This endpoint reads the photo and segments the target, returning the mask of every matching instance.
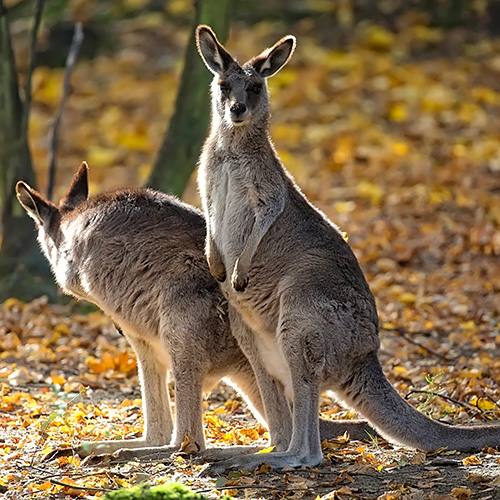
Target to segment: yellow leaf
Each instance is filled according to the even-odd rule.
[[[152,149],[151,144],[147,136],[144,131],[137,131],[120,134],[117,139],[118,144],[122,145],[128,148],[128,149],[146,152],[148,152]]]
[[[382,27],[377,25],[372,25],[367,28],[364,34],[364,42],[371,48],[379,50],[387,50],[391,48],[395,41],[395,35]]]
[[[409,374],[408,370],[402,366],[398,365],[393,367],[393,372],[397,375],[403,377],[407,377]]]
[[[472,320],[464,322],[463,323],[462,321],[461,326],[463,330],[468,330],[470,331],[475,330],[476,326],[475,322]]]
[[[460,499],[461,500],[467,498],[471,495],[471,491],[472,490],[461,487],[457,487],[459,488],[453,488],[451,492],[452,495]]]
[[[340,448],[340,443],[327,441],[328,440],[324,440],[321,442],[321,446],[322,450],[326,451],[329,450],[334,450]]]
[[[185,15],[186,14],[191,14],[191,6],[190,2],[186,2],[185,0],[169,0],[167,9],[169,14],[173,16]]]
[[[473,455],[462,459],[463,464],[466,465],[480,465],[481,463],[481,461],[477,456]]]
[[[18,299],[16,298],[8,298],[3,304],[6,309],[11,309],[15,307],[19,308],[21,309],[24,305],[24,303]]]
[[[452,149],[454,156],[459,157],[465,157],[467,154],[467,147],[463,144],[455,144]]]
[[[392,152],[399,156],[403,156],[407,155],[409,151],[409,147],[407,143],[400,141],[396,141],[392,143],[391,144],[391,148]]]
[[[180,450],[185,453],[189,454],[196,453],[200,450],[200,446],[196,442],[189,434],[185,433],[183,442],[181,443]]]
[[[470,403],[478,408],[483,411],[487,411],[492,410],[496,407],[495,403],[487,399],[481,398],[477,398],[479,397],[475,396],[471,399]]]
[[[304,132],[302,127],[297,124],[293,123],[280,123],[273,126],[272,131],[273,138],[277,141],[282,141],[288,143],[295,144],[299,142],[303,138]]]
[[[333,154],[333,159],[335,163],[340,164],[344,164],[353,159],[354,151],[354,143],[352,137],[342,137],[336,140],[336,148]]]
[[[120,372],[128,373],[136,369],[137,365],[136,358],[132,356],[126,351],[124,352],[120,352],[114,361],[116,366]]]
[[[40,484],[33,484],[32,486],[36,489],[45,491],[46,490],[50,489],[52,486],[52,485],[50,481],[45,481],[44,483]]]
[[[271,466],[264,463],[261,466],[254,470],[254,474],[258,475],[259,474],[267,474],[271,472],[272,468]]]
[[[62,85],[63,73],[59,70],[51,70],[47,68],[40,67],[34,74],[33,95],[34,100],[52,106],[59,104],[62,92]]]
[[[411,27],[411,40],[417,40],[422,42],[435,43],[440,41],[444,38],[444,33],[441,29],[429,27],[425,25],[419,24]]]
[[[271,452],[274,450],[275,446],[273,446],[257,451],[256,454],[270,453]]]
[[[356,191],[359,196],[370,199],[373,204],[378,204],[384,195],[384,190],[377,185],[373,183],[366,181],[362,181],[356,186]]]
[[[452,196],[450,192],[444,189],[439,189],[441,190],[433,190],[429,192],[429,201],[434,204],[438,204],[451,199]]]
[[[403,292],[398,298],[398,300],[402,303],[406,305],[411,305],[415,303],[417,299],[416,295],[410,292]]]
[[[391,106],[388,113],[389,119],[397,123],[403,122],[407,120],[409,115],[407,105],[400,102],[401,103],[396,103]]]
[[[488,104],[496,105],[496,104],[500,103],[500,94],[493,90],[492,88],[484,86],[480,86],[472,89],[471,92],[473,98],[481,102]]]
[[[55,326],[54,330],[63,335],[69,335],[70,333],[70,331],[67,325],[62,323],[60,323]]]
[[[77,409],[71,416],[71,418],[75,420],[77,422],[81,422],[85,420],[86,414],[85,412],[80,409]]]
[[[356,208],[356,206],[355,202],[351,201],[337,201],[339,202],[335,202],[333,206],[335,211],[340,214],[353,212]]]
[[[102,361],[98,360],[92,356],[88,356],[90,357],[86,358],[85,363],[89,368],[92,372],[98,375],[102,373],[107,369],[106,365]]]
[[[51,374],[51,377],[50,377],[53,384],[64,385],[64,384],[66,381],[63,375],[54,373],[55,374]]]
[[[94,167],[107,167],[115,165],[118,161],[119,154],[116,149],[107,148],[96,146],[89,146],[87,152],[87,161]]]
[[[336,489],[337,494],[342,495],[350,495],[352,494],[352,490],[347,486],[342,486],[342,487],[337,490]]]

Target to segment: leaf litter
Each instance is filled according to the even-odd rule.
[[[391,383],[418,409],[445,422],[474,423],[499,420],[500,340],[500,40],[432,29],[415,19],[399,34],[370,23],[361,24],[342,48],[319,43],[311,20],[303,19],[287,29],[299,37],[299,46],[291,64],[270,81],[274,119],[272,133],[281,157],[309,198],[346,231],[378,302],[382,327],[380,356]],[[85,465],[75,454],[44,461],[52,449],[77,445],[83,440],[138,437],[143,430],[140,395],[134,353],[101,312],[80,313],[77,305],[49,305],[43,297],[27,304],[11,297],[0,308],[0,488],[6,498],[98,498],[104,491],[147,481],[153,484],[178,480],[216,499],[225,492],[236,497],[292,498],[435,499],[498,498],[500,454],[489,447],[471,456],[442,449],[432,455],[395,446],[374,435],[359,443],[345,436],[323,443],[324,461],[317,467],[275,472],[265,465],[255,471],[231,473],[217,479],[198,476],[204,466],[185,454],[163,463]],[[125,185],[140,185],[145,181],[173,108],[183,44],[189,34],[171,23],[161,25],[148,21],[148,29],[135,29],[134,23],[117,23],[117,53],[77,63],[62,132],[58,184],[62,194],[81,159],[90,161],[92,193]],[[210,446],[265,445],[267,434],[232,390],[221,384],[205,401],[206,438]],[[59,69],[38,68],[34,74],[34,106],[30,124],[30,137],[40,188],[46,180],[46,130],[58,104],[63,74]],[[266,22],[250,27],[239,24],[228,43],[236,53],[251,56],[251,48],[268,45],[280,30]],[[325,418],[355,418],[326,394],[320,399],[320,411]],[[168,58],[159,59],[152,47],[168,46]],[[198,204],[193,180],[184,198]],[[444,49],[454,42],[452,56]]]

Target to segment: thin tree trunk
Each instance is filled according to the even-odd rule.
[[[186,52],[185,63],[176,100],[174,113],[158,154],[150,177],[147,183],[151,187],[178,195],[182,194],[196,165],[202,144],[207,132],[210,114],[210,104],[209,87],[211,76],[198,55],[195,42],[194,31],[198,24],[207,24],[213,28],[222,42],[226,40],[229,29],[232,0],[197,0],[195,21]]]
[[[15,185],[18,180],[24,180],[32,186],[36,185],[28,143],[26,122],[29,110],[24,107],[28,104],[22,102],[19,93],[18,78],[12,46],[7,12],[0,0],[0,177],[0,205],[3,236],[1,240],[0,253],[0,301],[14,295],[21,298],[30,299],[42,293],[53,292],[56,288],[51,284],[49,268],[38,247],[34,225],[18,202],[15,195]]]

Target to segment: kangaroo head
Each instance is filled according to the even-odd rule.
[[[16,193],[18,200],[30,217],[33,218],[38,226],[48,227],[52,221],[54,215],[59,213],[63,215],[72,210],[78,206],[87,199],[88,193],[87,164],[83,162],[74,176],[66,194],[61,200],[58,206],[46,199],[39,193],[22,180],[16,183]]]
[[[258,122],[269,117],[269,100],[266,79],[279,71],[289,60],[294,50],[296,42],[295,37],[291,35],[286,36],[267,49],[241,66],[219,42],[211,28],[200,24],[196,31],[196,39],[199,52],[208,69],[215,75],[212,88],[214,111],[218,115],[219,119],[232,126],[240,126]]]
[[[46,199],[38,192],[23,181],[19,181],[16,185],[16,194],[19,201],[30,217],[34,219],[39,231],[38,238],[44,252],[51,262],[60,240],[60,234],[61,218],[66,214],[73,210],[87,199],[88,192],[87,169],[87,165],[84,161],[75,175],[67,192],[60,202],[58,206]]]

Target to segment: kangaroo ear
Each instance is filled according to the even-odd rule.
[[[39,224],[43,226],[49,219],[50,217],[57,209],[53,204],[47,201],[35,190],[23,181],[19,181],[16,185],[16,195],[19,201],[30,217],[31,217]]]
[[[60,202],[59,206],[62,211],[71,211],[82,203],[87,200],[88,194],[88,167],[86,162],[82,162],[77,172],[73,178],[72,182],[65,196]]]
[[[199,25],[196,30],[196,42],[199,53],[207,68],[213,73],[219,75],[223,74],[231,64],[237,64],[235,60],[219,42],[215,34],[210,27],[203,25]]]
[[[290,59],[294,51],[296,44],[296,40],[294,36],[288,35],[277,42],[271,47],[265,50],[260,54],[251,59],[247,64],[252,65],[261,76],[266,78],[271,76],[278,72]]]

